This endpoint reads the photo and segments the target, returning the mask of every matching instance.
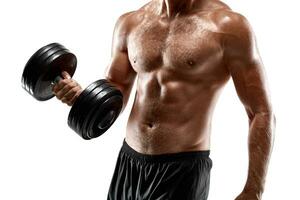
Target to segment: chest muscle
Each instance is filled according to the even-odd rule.
[[[211,70],[221,61],[222,55],[222,51],[220,43],[214,33],[210,30],[208,25],[194,20],[185,20],[170,24],[163,24],[158,21],[152,22],[145,22],[138,26],[130,35],[128,45],[128,52],[130,61],[134,69],[138,72],[149,72],[161,68],[165,68],[183,73],[196,72],[203,73]]]

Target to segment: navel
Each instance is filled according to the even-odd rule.
[[[154,127],[154,123],[152,122],[146,122],[148,123],[144,123],[145,127],[148,129],[153,129]]]
[[[153,123],[149,123],[147,124],[149,128],[153,128],[154,124],[153,126]]]
[[[190,68],[194,66],[195,64],[196,63],[192,60],[190,60],[186,63],[188,63],[188,65]]]

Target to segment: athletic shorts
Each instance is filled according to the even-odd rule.
[[[149,155],[138,153],[127,144],[124,139],[124,142],[119,154],[109,190],[108,200],[206,200],[208,196],[210,179],[210,171],[212,167],[212,161],[209,157],[210,151],[196,151],[157,155]]]

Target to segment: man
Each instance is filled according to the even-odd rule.
[[[144,199],[167,200],[179,199],[198,200],[206,200],[208,195],[210,171],[213,163],[209,157],[211,123],[213,111],[219,96],[226,83],[232,78],[238,95],[246,110],[249,120],[249,167],[247,181],[243,190],[236,200],[260,200],[263,193],[268,164],[272,148],[275,122],[262,63],[257,50],[253,33],[245,17],[232,11],[228,6],[218,0],[153,0],[138,10],[122,15],[117,22],[114,33],[111,62],[106,73],[106,79],[122,91],[124,98],[124,109],[127,103],[134,81],[137,76],[137,89],[134,102],[128,122],[125,141],[121,150],[111,184],[108,197],[109,200],[140,200]],[[57,97],[65,103],[71,106],[81,91],[81,87],[64,73],[65,80],[60,81],[53,89]]]

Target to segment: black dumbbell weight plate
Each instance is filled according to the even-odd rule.
[[[75,55],[71,53],[66,49],[64,49],[61,47],[56,47],[47,53],[48,57],[39,65],[43,67],[39,73],[38,79],[36,82],[34,90],[35,97],[40,100],[47,100],[53,97],[54,95],[52,91],[53,84],[54,80],[57,76],[61,76],[61,71],[66,71],[71,75],[69,76],[73,76],[74,73],[76,68],[77,62]]]
[[[91,98],[86,98],[84,102],[85,103],[84,106],[80,106],[76,115],[77,119],[76,123],[75,121],[76,126],[76,130],[82,137],[86,137],[85,136],[82,131],[82,128],[84,123],[87,118],[88,114],[92,108],[97,102],[97,96],[104,93],[103,91],[108,87],[110,86],[104,83],[93,90],[93,92],[88,96]]]
[[[84,118],[83,116],[78,124],[77,122],[77,130],[82,134],[84,138],[89,138],[87,135],[86,128],[85,128],[90,120],[91,115],[97,106],[101,105],[108,97],[109,99],[109,93],[113,90],[109,84],[106,84],[101,86],[104,86],[99,90],[101,90],[94,98],[92,102],[89,102],[89,108],[87,109]]]
[[[85,102],[85,98],[89,98],[89,93],[90,93],[97,87],[106,82],[108,82],[104,79],[93,82],[93,83],[88,86],[88,87],[83,90],[74,103],[69,113],[68,118],[68,123],[70,127],[75,127],[75,122],[78,118],[73,116],[78,116],[77,112],[81,105],[81,104]]]
[[[95,138],[100,136],[108,130],[115,121],[120,113],[123,105],[123,98],[121,92],[118,90],[113,88],[109,88],[112,89],[106,93],[108,94],[103,98],[104,97],[99,97],[97,102],[96,104],[91,110],[88,117],[86,119],[83,129],[83,134],[89,139]]]
[[[49,50],[50,52],[54,49],[60,46],[60,45],[56,43],[52,43],[38,50],[30,59],[27,63],[25,67],[24,72],[22,77],[25,77],[26,80],[27,92],[28,90],[30,94],[35,97],[34,94],[34,88],[39,77],[41,73],[41,70],[45,69],[44,65],[43,67],[42,64],[44,62],[47,57]]]
[[[63,46],[57,43],[53,43],[42,48],[35,53],[25,67],[26,74],[22,74],[27,78],[26,84],[28,85],[29,91],[27,90],[30,94],[38,100],[47,100],[53,97],[52,88],[52,83],[56,76],[59,76],[61,73],[61,71],[67,71],[72,77],[76,69],[77,61],[75,55],[71,53]]]
[[[82,121],[86,114],[87,110],[88,110],[90,105],[93,101],[93,98],[102,90],[101,85],[102,85],[108,81],[104,80],[99,80],[91,84],[82,92],[74,103],[74,104],[71,109],[68,118],[68,125],[77,133],[81,136],[82,136],[80,131],[79,129],[78,131],[80,122]]]
[[[34,97],[40,100],[47,100],[53,97],[54,96],[51,90],[52,86],[51,85],[52,80],[50,83],[42,82],[39,83],[39,81],[45,79],[46,77],[44,76],[48,76],[50,77],[53,72],[57,73],[57,69],[54,70],[50,64],[50,62],[46,63],[47,59],[49,62],[51,56],[57,54],[57,52],[67,50],[62,46],[58,44],[47,51],[43,53],[37,61],[35,71],[36,75],[32,77],[35,77],[35,79],[32,79],[32,83],[31,84],[33,88],[33,91]]]
[[[105,81],[103,80],[101,81],[97,81],[89,85],[80,95],[77,99],[72,107],[68,117],[68,123],[71,128],[77,133],[80,135],[80,131],[77,130],[77,125],[81,119],[82,116],[86,114],[84,113],[88,106],[89,102],[90,101],[94,98],[99,91],[98,87],[105,83]]]
[[[32,95],[33,95],[33,90],[32,88],[33,84],[32,84],[38,75],[37,76],[38,72],[37,71],[40,65],[40,60],[43,59],[43,55],[45,55],[45,53],[53,48],[58,46],[60,44],[54,43],[53,43],[39,49],[37,52],[32,55],[26,64],[22,75],[22,87],[28,92]]]

